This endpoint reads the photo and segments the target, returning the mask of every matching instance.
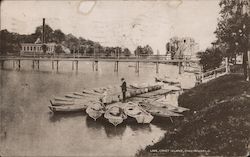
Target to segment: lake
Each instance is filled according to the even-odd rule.
[[[93,71],[91,62],[79,62],[79,67],[77,72],[71,70],[71,62],[60,62],[59,71],[51,71],[51,63],[45,62],[40,62],[40,70],[32,70],[32,62],[26,61],[22,63],[21,70],[16,70],[12,68],[12,62],[5,62],[5,68],[0,70],[0,114],[1,119],[0,138],[0,154],[5,155],[12,156],[16,155],[21,156],[51,156],[55,155],[60,156],[80,156],[134,156],[138,150],[156,142],[163,136],[166,130],[157,124],[141,125],[133,123],[126,123],[115,127],[108,123],[96,122],[88,117],[85,113],[72,113],[55,115],[50,112],[48,105],[50,105],[49,100],[55,96],[61,96],[67,93],[76,91],[80,91],[84,88],[90,88],[120,84],[121,77],[124,77],[128,83],[153,83],[155,76],[167,76],[175,80],[177,77],[181,82],[182,86],[192,87],[194,84],[194,75],[184,74],[178,75],[178,67],[173,65],[160,65],[159,74],[156,74],[155,64],[140,64],[140,74],[135,73],[134,63],[123,63],[119,64],[119,72],[114,72],[114,63],[99,63],[98,71]],[[174,98],[169,98],[177,100],[176,94]],[[166,123],[166,125],[171,125],[171,123]]]

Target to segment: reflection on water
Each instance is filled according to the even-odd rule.
[[[41,61],[40,70],[32,70],[30,62],[22,62],[22,67],[20,71],[12,70],[12,63],[5,63],[5,70],[0,70],[0,112],[1,116],[0,131],[0,155],[17,156],[51,156],[55,155],[60,156],[113,156],[118,154],[121,156],[130,156],[135,154],[137,150],[145,147],[155,141],[159,140],[164,134],[164,129],[157,124],[139,125],[132,119],[128,119],[122,124],[115,127],[104,118],[96,121],[91,119],[83,112],[63,114],[54,114],[49,111],[48,107],[50,99],[55,96],[61,96],[67,93],[75,91],[80,91],[84,88],[92,88],[111,85],[116,85],[120,84],[120,78],[124,76],[128,83],[154,82],[155,68],[145,68],[141,67],[139,75],[135,73],[135,69],[128,67],[129,63],[125,63],[119,64],[119,72],[115,74],[113,63],[100,63],[98,71],[93,71],[91,63],[79,62],[78,73],[71,70],[71,62],[60,62],[59,71],[51,71],[51,65]],[[174,78],[178,77],[178,67],[167,65],[161,65],[158,76],[163,76],[168,75]],[[169,125],[169,123],[162,121],[162,125]]]

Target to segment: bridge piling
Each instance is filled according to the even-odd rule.
[[[58,63],[59,65],[59,60],[56,61],[56,64],[57,72],[59,68]]]
[[[13,60],[13,68],[15,68],[15,60]]]
[[[32,61],[32,69],[34,69],[35,65],[35,61],[33,59]]]
[[[22,68],[21,67],[21,60],[18,60],[18,69]]]
[[[4,60],[2,60],[1,63],[1,69],[4,69]]]
[[[180,62],[178,62],[179,72],[180,75],[182,73],[181,70],[182,63]]]
[[[95,71],[98,71],[98,61],[95,61]]]
[[[118,61],[115,61],[114,68],[114,72],[118,72]]]
[[[74,61],[72,61],[72,70],[74,70]]]
[[[39,71],[40,66],[40,62],[41,61],[37,60],[37,67]]]
[[[156,72],[158,75],[159,71],[159,63],[157,61],[156,66]]]
[[[54,61],[52,59],[52,70],[54,70]]]
[[[78,71],[78,59],[76,62],[76,71]]]

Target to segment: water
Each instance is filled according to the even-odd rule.
[[[136,74],[134,67],[128,67],[135,63],[125,63],[119,64],[119,73],[114,73],[114,63],[99,63],[99,67],[98,71],[92,71],[92,62],[80,62],[78,72],[71,70],[71,62],[60,62],[59,68],[58,72],[51,70],[51,64],[41,61],[40,70],[32,70],[31,66],[32,62],[22,62],[22,67],[20,71],[12,69],[12,62],[5,63],[5,69],[0,71],[0,105],[0,116],[1,120],[0,137],[0,155],[7,155],[32,156],[39,155],[43,156],[52,155],[74,156],[78,155],[91,156],[129,156],[134,155],[140,149],[159,140],[164,135],[165,130],[155,124],[144,125],[130,124],[125,124],[115,127],[107,123],[95,122],[87,117],[86,113],[79,113],[59,115],[54,115],[48,110],[49,100],[55,96],[61,96],[67,93],[75,91],[81,91],[81,89],[120,84],[120,78],[124,77],[128,83],[150,82],[154,82],[155,70],[155,65],[151,64],[141,64],[140,75]],[[170,65],[161,65],[158,76],[168,76],[174,79],[175,77],[184,78],[178,76],[178,67]]]

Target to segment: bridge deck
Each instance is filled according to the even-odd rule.
[[[196,63],[198,62],[197,60],[183,59],[172,59],[174,60],[169,59],[165,59],[159,58],[161,59],[156,59],[138,58],[52,58],[54,57],[49,58],[45,58],[33,57],[34,58],[28,57],[0,57],[0,61],[17,60],[31,60],[48,61],[93,61],[110,62],[147,62],[164,63],[171,63],[188,62]]]

